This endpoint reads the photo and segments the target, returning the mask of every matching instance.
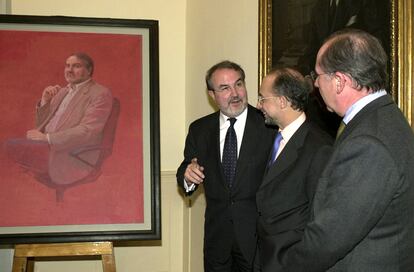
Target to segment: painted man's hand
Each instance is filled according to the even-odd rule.
[[[49,86],[45,88],[42,94],[41,102],[41,106],[42,106],[48,103],[57,93],[61,87],[58,85],[54,85],[56,86]]]
[[[27,139],[39,141],[46,141],[47,143],[47,139],[46,134],[43,133],[36,129],[32,129],[32,130],[27,131],[26,138],[27,136]]]

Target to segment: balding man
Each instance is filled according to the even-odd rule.
[[[313,204],[313,218],[305,229],[302,240],[287,251],[284,260],[286,271],[300,272],[325,271],[362,271],[367,272],[414,271],[414,135],[407,121],[385,89],[387,85],[387,68],[388,58],[378,39],[364,31],[356,30],[345,30],[334,34],[324,43],[318,53],[315,69],[315,84],[320,90],[328,109],[342,117],[344,129],[339,130],[332,155],[319,181]]]

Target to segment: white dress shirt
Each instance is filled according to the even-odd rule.
[[[387,94],[388,93],[384,90],[380,90],[380,91],[370,94],[360,99],[356,102],[349,108],[347,110],[343,118],[343,122],[344,122],[346,126],[354,117],[354,116],[368,104],[374,100],[378,98]]]
[[[237,121],[234,124],[234,128],[236,133],[237,143],[237,152],[238,156],[239,156],[241,144],[243,139],[244,131],[246,123],[247,117],[248,108],[246,106],[246,109],[238,116],[236,118]],[[219,121],[219,127],[220,133],[219,137],[220,149],[220,157],[222,160],[222,157],[224,146],[225,139],[227,131],[230,126],[230,121],[227,119],[231,118],[227,116],[220,112]],[[188,192],[189,192],[195,189],[195,184],[191,184],[189,187],[187,183],[184,179],[184,189]]]
[[[276,155],[276,159],[277,158],[284,148],[290,139],[299,128],[306,120],[306,116],[304,112],[302,112],[302,114],[296,119],[282,130],[280,130],[280,132],[282,135],[282,139],[280,143],[278,151]]]
[[[234,124],[234,128],[236,133],[237,141],[237,158],[239,155],[241,144],[243,137],[247,116],[247,107],[240,115],[236,117],[236,121],[237,120]],[[219,121],[220,137],[220,158],[222,159],[223,152],[225,139],[227,132],[227,131],[230,126],[230,122],[228,119],[231,117],[228,117],[221,112],[220,113]]]

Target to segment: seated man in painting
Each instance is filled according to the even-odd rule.
[[[79,148],[99,144],[102,139],[102,133],[111,110],[113,101],[111,91],[107,88],[96,83],[92,78],[94,67],[93,59],[84,53],[74,53],[67,58],[64,73],[68,85],[62,88],[58,85],[45,87],[42,96],[36,107],[36,128],[27,131],[26,139],[9,139],[5,145],[8,156],[31,173],[41,182],[62,185],[66,185],[78,181],[87,176],[93,171],[92,165],[97,161],[99,154],[98,150],[83,152],[80,159],[73,155],[73,151]]]

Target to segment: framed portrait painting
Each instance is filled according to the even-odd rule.
[[[158,22],[153,20],[112,19],[48,16],[0,15],[0,99],[1,103],[0,132],[0,242],[6,244],[160,239],[160,188],[159,131]]]
[[[412,111],[413,59],[413,29],[412,24],[413,0],[363,0],[291,0],[287,1],[277,0],[259,0],[259,82],[271,68],[286,66],[294,66],[306,76],[314,67],[316,54],[323,41],[332,33],[343,28],[355,28],[362,29],[376,36],[381,42],[389,57],[389,90],[410,123],[413,117]]]

